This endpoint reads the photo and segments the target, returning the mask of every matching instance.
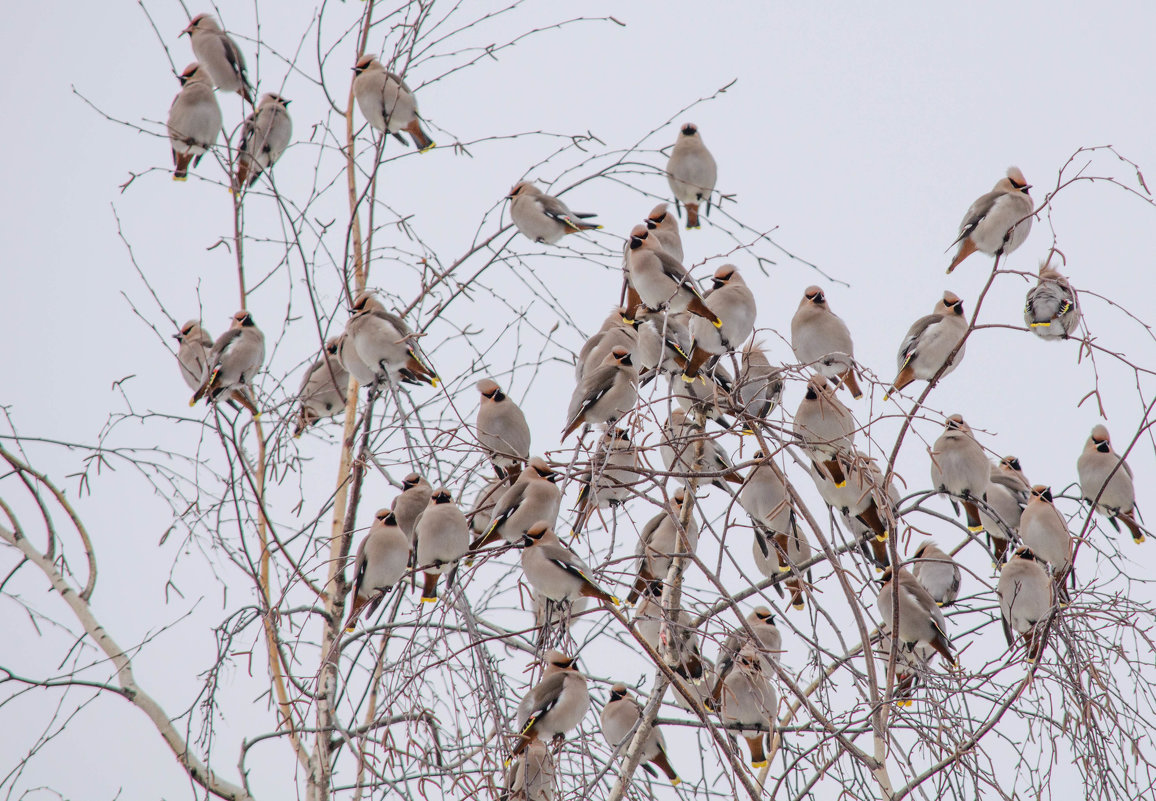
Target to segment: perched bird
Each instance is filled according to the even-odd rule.
[[[371,127],[380,132],[391,134],[403,144],[408,144],[400,132],[405,131],[410,134],[417,149],[423,153],[435,147],[435,143],[426,135],[421,126],[415,97],[402,78],[394,73],[386,70],[379,60],[367,54],[359,59],[354,68],[353,91],[362,114]]]
[[[372,292],[366,291],[359,294],[354,300],[351,317],[346,326],[345,332],[355,349],[358,357],[373,374],[376,381],[400,379],[409,383],[427,383],[437,388],[439,380],[435,370],[423,358],[417,343],[417,336],[401,318],[387,311]]]
[[[186,181],[190,164],[197,167],[202,157],[216,142],[221,129],[222,115],[206,70],[196,63],[189,65],[179,77],[182,87],[171,104],[167,122],[167,127],[175,167],[173,177],[174,181]]]
[[[1059,599],[1066,606],[1069,597],[1066,585],[1069,576],[1074,577],[1072,558],[1073,541],[1064,518],[1054,505],[1050,488],[1044,485],[1033,485],[1029,502],[1022,514],[1019,533],[1023,543],[1034,555],[1036,559],[1045,562],[1051,570]]]
[[[602,365],[615,348],[622,348],[631,352],[633,361],[639,345],[639,320],[632,323],[626,323],[628,313],[625,307],[618,307],[609,314],[600,327],[584,344],[578,354],[575,364],[575,379],[580,382],[586,372]]]
[[[598,230],[603,226],[583,221],[597,215],[590,213],[573,213],[566,204],[559,199],[544,192],[531,182],[524,181],[516,184],[507,196],[511,201],[510,212],[511,218],[518,230],[530,240],[537,243],[556,244],[566,235],[589,230]]]
[[[769,544],[768,552],[764,552],[762,544],[757,536],[752,546],[752,553],[756,567],[763,575],[769,578],[782,573],[791,573],[784,581],[790,596],[789,601],[792,608],[799,610],[805,609],[805,587],[804,574],[809,582],[811,577],[809,567],[805,571],[801,568],[812,559],[812,549],[802,530],[793,519],[787,531],[775,535]],[[782,595],[781,590],[776,586],[776,590]]]
[[[893,484],[883,485],[884,478],[876,462],[865,454],[855,449],[848,456],[845,469],[846,481],[839,486],[812,462],[810,474],[823,500],[830,506],[842,514],[852,534],[862,540],[861,546],[867,559],[874,564],[877,571],[883,571],[890,563],[886,542],[889,536],[888,517],[881,509],[889,506],[890,517],[894,518],[898,502],[898,495]]]
[[[544,521],[532,525],[523,536],[525,544],[521,557],[521,562],[526,578],[537,593],[555,602],[569,602],[581,597],[589,597],[618,606],[618,599],[598,586],[591,577],[591,570],[578,556],[560,542],[553,530]]]
[[[983,449],[975,439],[970,427],[959,414],[953,414],[947,419],[944,432],[935,442],[930,450],[931,460],[930,472],[932,484],[936,490],[962,499],[966,515],[968,529],[975,534],[983,530],[975,499],[985,500],[984,493],[989,482],[990,466]]]
[[[231,327],[219,336],[209,354],[209,376],[189,401],[192,407],[203,397],[214,403],[223,395],[227,398],[231,397],[239,402],[255,416],[260,415],[253,401],[249,396],[249,386],[263,364],[265,353],[265,341],[263,333],[256,326],[250,313],[244,309],[234,314]]]
[[[743,434],[753,434],[753,424],[764,421],[779,404],[783,393],[784,383],[781,371],[771,365],[759,343],[749,342],[743,349],[739,374],[735,380],[731,411],[743,420]],[[735,399],[742,405],[734,405]]]
[[[649,372],[643,384],[659,373],[681,374],[686,365],[691,347],[690,321],[691,315],[687,312],[650,312],[640,302],[629,315],[637,335],[637,342],[634,349],[638,367]]]
[[[1026,239],[1031,229],[1034,205],[1029,193],[1030,187],[1018,167],[1008,167],[1006,177],[998,181],[991,192],[986,193],[971,204],[960,225],[959,236],[951,246],[960,245],[947,271],[948,275],[966,258],[975,251],[997,256],[1009,254],[1018,248]]]
[[[691,625],[691,618],[685,609],[680,610],[677,623],[673,622],[671,612],[662,605],[663,582],[660,578],[648,584],[633,617],[634,626],[640,636],[652,649],[665,658],[667,646],[673,652],[674,662],[671,666],[674,672],[693,686],[701,685],[708,677],[708,664],[701,653],[698,635]]]
[[[487,453],[499,477],[503,478],[512,473],[516,477],[523,465],[528,461],[531,438],[530,430],[523,413],[519,406],[503,392],[496,382],[488,378],[477,382],[477,388],[482,396],[476,420],[477,437],[480,445]]]
[[[174,337],[178,342],[177,358],[183,379],[190,389],[196,391],[203,385],[209,376],[209,358],[214,342],[207,330],[196,320],[188,320]]]
[[[573,392],[567,413],[567,421],[561,436],[562,441],[583,424],[613,424],[634,408],[638,397],[638,373],[633,364],[629,350],[619,347],[614,349],[601,366],[584,373]]]
[[[722,328],[722,322],[707,305],[694,280],[684,266],[663,249],[656,238],[650,236],[646,226],[640,225],[633,228],[629,240],[627,258],[629,280],[640,300],[648,309],[675,312],[687,311],[708,320],[717,328]]]
[[[501,801],[555,801],[555,767],[553,757],[547,745],[535,737],[525,747],[508,772],[505,795],[501,796]]]
[[[932,597],[937,606],[942,607],[952,606],[957,598],[961,579],[961,569],[948,554],[939,548],[933,540],[925,540],[915,552],[912,572],[914,576]]]
[[[798,361],[827,377],[836,387],[841,383],[845,385],[856,400],[861,399],[863,395],[856,380],[854,368],[854,347],[850,332],[845,322],[830,309],[824,292],[817,286],[810,286],[805,291],[791,323],[791,347]]]
[[[1132,470],[1112,448],[1108,431],[1104,425],[1097,425],[1093,429],[1083,451],[1077,461],[1077,466],[1082,498],[1106,517],[1117,531],[1117,519],[1125,524],[1137,544],[1144,542],[1145,534],[1136,521],[1135,496]]]
[[[896,669],[895,684],[892,695],[898,706],[912,706],[914,693],[922,674],[927,671],[930,661],[937,655],[934,649],[926,645],[917,645],[912,649],[896,648]],[[892,639],[889,633],[889,621],[883,621],[880,627],[881,633],[877,650],[878,657],[885,661],[889,660],[892,648]]]
[[[562,736],[568,731],[578,726],[589,707],[590,702],[586,679],[575,667],[576,659],[570,658],[555,649],[546,653],[544,660],[546,665],[542,679],[530,690],[518,706],[516,718],[520,739],[513,750],[511,759],[521,753],[534,738],[545,740]]]
[[[670,507],[651,518],[640,531],[635,555],[638,560],[638,574],[633,588],[627,600],[632,604],[654,579],[665,579],[674,555],[696,552],[699,535],[699,525],[692,512],[683,532],[680,521],[687,503],[687,492],[680,487],[671,498]]]
[[[638,701],[631,697],[625,684],[617,683],[611,689],[608,701],[604,707],[600,716],[601,731],[610,748],[617,748],[624,743],[634,730],[642,716],[642,709]],[[665,741],[659,726],[653,725],[648,735],[642,750],[639,766],[653,776],[658,776],[653,766],[663,771],[673,786],[677,786],[681,781],[667,756]]]
[[[1037,285],[1028,291],[1024,311],[1024,320],[1030,331],[1037,336],[1047,340],[1066,339],[1076,327],[1081,315],[1076,296],[1067,278],[1055,270],[1049,267],[1048,262],[1042,262],[1039,269],[1039,277]]]
[[[717,269],[714,275],[712,287],[704,297],[704,302],[722,323],[720,328],[698,316],[692,317],[690,323],[693,341],[689,362],[683,374],[684,380],[694,380],[707,360],[714,356],[734,350],[753,334],[756,312],[756,305],[754,296],[735,266],[728,264]]]
[[[650,236],[657,238],[659,244],[666,253],[679,262],[683,262],[684,254],[677,219],[668,213],[668,204],[664,202],[654,207],[645,220],[645,224]]]
[[[357,620],[364,609],[368,616],[373,613],[387,592],[402,579],[410,562],[412,542],[409,536],[401,530],[393,511],[381,508],[375,515],[375,519],[368,533],[358,546],[355,561],[355,576],[351,591],[350,610],[346,625],[346,631],[353,631]]]
[[[759,647],[753,641],[748,641],[734,658],[734,664],[721,683],[721,719],[726,724],[737,724],[744,727],[737,732],[746,739],[750,753],[752,767],[761,768],[767,765],[764,743],[773,734],[776,722],[778,701],[777,694],[767,677]]]
[[[1021,547],[1003,568],[997,586],[1003,628],[1009,648],[1014,642],[1012,631],[1023,636],[1027,650],[1027,661],[1034,664],[1043,648],[1044,631],[1039,625],[1045,622],[1054,605],[1053,582],[1030,549]]]
[[[292,135],[292,123],[287,107],[291,101],[273,93],[267,93],[262,96],[254,112],[247,117],[243,124],[239,146],[235,187],[237,191],[254,183],[264,170],[272,166],[277,161],[288,146]]]
[[[243,55],[231,37],[221,29],[216,20],[210,15],[202,13],[195,16],[180,35],[189,35],[193,51],[198,61],[206,70],[216,88],[225,92],[236,92],[252,105],[253,98]]]
[[[445,487],[434,491],[428,506],[422,513],[415,526],[417,541],[417,566],[425,573],[421,601],[434,603],[438,600],[437,587],[439,576],[452,570],[469,549],[469,524]]]
[[[528,468],[520,473],[517,481],[502,493],[494,506],[491,519],[484,533],[470,544],[470,550],[477,550],[500,538],[510,543],[519,543],[528,529],[536,523],[543,522],[552,528],[555,524],[561,503],[561,492],[555,484],[558,476],[541,457],[532,457],[528,464]]]
[[[745,480],[735,469],[731,460],[716,437],[707,437],[702,428],[688,418],[687,413],[679,409],[674,409],[663,427],[660,451],[666,470],[671,473],[702,474],[703,482],[730,492],[726,485],[727,481],[741,485]],[[680,481],[686,481],[688,477],[680,477]]]
[[[489,480],[475,495],[473,506],[467,516],[470,522],[471,532],[475,539],[485,534],[493,515],[493,510],[502,494],[508,489],[505,480],[496,477]]]
[[[962,300],[952,292],[946,291],[931,314],[920,318],[909,329],[900,347],[897,357],[898,373],[883,400],[918,379],[931,381],[943,366],[958,344],[959,350],[941,374],[945,376],[954,370],[962,360],[965,352],[965,344],[961,344],[968,330],[968,324],[964,316]]]
[[[918,580],[903,568],[897,570],[888,567],[881,580],[882,587],[877,598],[877,608],[885,624],[890,627],[894,620],[896,597],[898,598],[898,640],[910,650],[920,643],[931,647],[952,665],[957,664],[950,639],[946,632],[946,619],[933,598]]]
[[[689,122],[682,126],[666,167],[667,181],[675,198],[676,210],[680,202],[687,207],[686,229],[700,228],[698,209],[705,203],[708,216],[711,207],[712,195],[717,179],[717,166],[714,158],[704,144],[696,126]]]
[[[331,417],[345,410],[349,379],[349,374],[338,358],[338,338],[332,338],[326,342],[323,353],[313,364],[304,376],[298,394],[301,405],[294,433],[294,437],[299,437],[310,426],[324,417]]]
[[[407,475],[402,482],[402,492],[392,501],[392,510],[396,516],[397,524],[416,546],[417,540],[416,523],[430,503],[430,499],[433,495],[433,489],[429,482],[419,473],[414,472]]]
[[[738,496],[739,503],[748,514],[755,525],[757,535],[775,535],[788,533],[794,517],[794,511],[784,475],[760,450],[751,455],[752,460],[759,462],[750,471]]]
[[[809,378],[805,395],[796,412],[793,422],[793,432],[810,454],[813,461],[840,488],[846,484],[846,478],[840,460],[849,456],[854,447],[854,437],[857,425],[850,411],[837,399],[826,378],[820,373]]]
[[[701,413],[705,418],[716,423],[725,430],[729,430],[730,423],[725,416],[723,409],[729,407],[733,380],[722,362],[715,362],[712,366],[706,367],[699,375],[701,380],[687,383],[679,372],[678,378],[673,372],[669,377],[669,391],[671,396],[686,413],[691,414]]]
[[[351,339],[345,331],[337,337],[337,354],[338,360],[351,376],[362,386],[373,385],[376,380],[376,375],[372,369],[362,361],[358,355]]]
[[[624,429],[613,427],[606,431],[598,447],[591,458],[590,468],[579,476],[578,480],[581,487],[577,501],[577,518],[572,531],[575,535],[579,534],[592,515],[597,509],[615,508],[630,499],[635,492],[633,485],[638,483],[637,454],[630,440],[629,433]]]
[[[1022,512],[1027,505],[1030,493],[1030,484],[1024,476],[1019,460],[1014,456],[1006,456],[997,464],[991,465],[989,481],[984,492],[985,504],[978,507],[979,520],[989,539],[993,552],[993,567],[1001,566],[1009,543],[1018,539]]]
[[[762,671],[767,675],[771,675],[774,671],[773,663],[778,662],[779,654],[782,650],[782,637],[774,622],[774,616],[767,606],[759,606],[745,617],[746,625],[754,635],[753,640],[746,628],[739,629],[729,635],[720,648],[717,674],[712,692],[712,701],[717,702],[721,696],[725,680],[735,667],[735,663],[744,647],[752,645],[759,658]]]

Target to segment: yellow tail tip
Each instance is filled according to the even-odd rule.
[[[1146,541],[1146,537],[1142,534],[1139,535],[1133,538],[1135,544],[1141,544]]]
[[[791,568],[789,565],[779,565],[778,570],[782,573],[786,573],[790,572]]]
[[[874,569],[876,573],[880,573],[881,575],[884,571],[884,568],[880,567],[876,565]]]
[[[976,526],[967,526],[968,530],[973,533],[980,533],[984,531],[984,527],[981,525]]]
[[[422,604],[423,603],[436,603],[438,599],[437,597],[427,597],[423,596],[420,600]]]
[[[440,380],[439,379],[435,377],[435,378],[431,379],[431,384],[434,388],[438,388],[440,384]]]
[[[508,758],[504,760],[503,767],[504,767],[508,768],[512,762],[512,759]]]
[[[674,787],[678,786],[682,781],[679,777],[675,777],[675,778],[671,780],[671,786]]]
[[[353,625],[347,625],[344,630],[348,633],[354,632],[357,626]]]
[[[436,143],[431,141],[426,147],[419,150],[419,153],[425,153],[433,149],[437,146]]]
[[[889,537],[889,532],[885,531],[880,535],[876,535],[876,541],[882,543],[886,542]]]
[[[1050,321],[1048,322],[1039,322],[1031,323],[1029,326],[1033,328],[1038,327],[1050,327],[1051,323]]]
[[[614,596],[610,596],[610,599],[614,606],[621,606],[621,600]]]
[[[836,483],[835,485],[837,489],[841,489],[845,487],[847,483],[845,479],[844,481]]]
[[[633,326],[636,321],[634,319],[623,316],[622,319],[623,323],[627,325]]]
[[[187,176],[180,176],[174,175],[173,177],[173,181],[178,182],[186,182],[187,180]]]
[[[883,395],[883,401],[888,401],[890,397],[890,393]]]
[[[691,376],[685,373],[681,375],[682,380],[686,383],[691,384],[695,381],[695,376]]]
[[[195,406],[197,402],[197,398],[194,397],[194,398],[189,401],[189,406],[190,408],[195,407]]]
[[[715,320],[712,320],[712,323],[716,329],[721,329],[722,325],[722,321],[716,318]]]
[[[753,429],[748,427],[741,429],[740,434],[744,436],[748,436],[755,435]]]
[[[945,605],[942,602],[936,601],[936,606],[941,608]]]
[[[259,411],[253,414],[253,418],[254,420],[258,420],[261,418],[262,412]]]
[[[752,761],[750,767],[760,769],[767,766],[767,762],[765,759],[760,761]]]
[[[792,604],[792,607],[797,610],[801,610],[805,609],[805,603],[801,601],[795,604]]]

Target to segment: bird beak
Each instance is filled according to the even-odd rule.
[[[186,28],[182,30],[178,37],[185,35],[191,35],[193,28],[193,23],[190,22]]]
[[[292,101],[291,100],[282,98],[281,102],[283,106],[287,107]]]
[[[181,338],[183,336],[180,333],[171,335],[173,339],[178,340],[178,342]]]

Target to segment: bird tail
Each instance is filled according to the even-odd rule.
[[[1138,544],[1145,542],[1145,534],[1130,514],[1120,512],[1115,515],[1129,530],[1135,543]]]
[[[173,176],[173,180],[182,182],[187,180],[188,169],[193,157],[188,153],[177,153],[174,149],[173,154],[175,166]]]
[[[889,399],[891,395],[905,387],[915,380],[914,370],[909,364],[905,364],[893,382],[892,385],[885,395],[884,400]]]
[[[757,736],[745,737],[751,754],[751,766],[754,768],[761,768],[767,766],[767,760],[764,749],[764,734],[760,732]]]
[[[660,743],[658,754],[650,761],[655,765],[666,775],[671,784],[677,786],[681,781],[674,768],[670,763],[664,748]]]
[[[962,503],[965,513],[968,530],[975,534],[983,531],[983,527],[982,522],[979,516],[979,511],[977,506],[974,502],[965,500]]]
[[[698,296],[697,290],[687,306],[688,311],[709,321],[717,328],[721,328],[722,322],[712,310],[706,306],[705,302]],[[690,288],[694,291],[693,287]]]
[[[421,598],[421,603],[436,603],[438,599],[437,586],[439,576],[438,574],[426,572],[424,576],[423,588]]]
[[[686,203],[687,218],[685,226],[687,230],[700,228],[701,226],[698,213],[699,209],[699,204],[695,203]]]
[[[849,368],[839,379],[847,388],[851,392],[852,396],[855,400],[859,400],[864,396],[856,379],[853,368]]]
[[[949,274],[964,260],[976,250],[976,245],[969,236],[963,239],[957,252],[946,272]]]
[[[419,120],[415,118],[405,129],[413,139],[416,147],[422,153],[434,148],[436,144],[422,129]]]
[[[351,632],[355,630],[356,626],[356,622],[361,612],[369,602],[370,599],[362,596],[357,596],[351,608],[346,624],[345,628],[347,632]]]
[[[189,404],[190,408],[207,395],[211,396],[212,392],[216,391],[216,386],[219,373],[219,368],[212,372],[210,376],[194,394]]]

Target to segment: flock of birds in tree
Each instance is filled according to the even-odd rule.
[[[785,573],[792,608],[804,608],[812,549],[797,521],[787,477],[773,460],[758,452],[744,477],[717,438],[704,435],[706,418],[747,435],[759,430],[783,396],[784,378],[755,341],[756,299],[734,264],[718,268],[706,293],[686,269],[678,220],[662,202],[628,236],[624,249],[625,300],[582,347],[575,366],[576,384],[562,427],[563,439],[580,429],[605,428],[582,477],[572,535],[580,533],[595,513],[620,506],[639,494],[639,455],[621,422],[636,409],[640,388],[664,376],[679,404],[663,427],[660,451],[668,474],[726,490],[752,519],[752,564],[766,577]],[[497,473],[467,515],[447,487],[432,487],[418,471],[407,476],[391,507],[379,510],[357,551],[347,627],[350,631],[408,576],[422,573],[421,601],[437,602],[440,576],[453,576],[491,543],[520,547],[525,579],[533,588],[544,627],[568,619],[548,604],[621,603],[554,531],[563,501],[555,468],[531,452],[531,432],[522,411],[494,380],[478,381],[477,443]],[[914,554],[911,571],[891,564],[885,543],[895,522],[900,495],[876,462],[854,446],[859,425],[836,391],[861,399],[851,332],[816,285],[806,289],[791,323],[791,345],[800,367],[812,371],[792,422],[793,443],[806,455],[811,477],[824,501],[841,514],[867,560],[882,574],[877,602],[886,650],[893,621],[897,621],[900,668],[895,698],[909,706],[918,675],[937,654],[955,666],[955,650],[942,609],[957,600],[962,572],[951,556],[928,540]],[[1021,635],[1029,662],[1039,658],[1048,621],[1066,605],[1074,582],[1073,538],[1046,485],[1032,485],[1013,455],[992,464],[967,423],[956,413],[929,451],[932,487],[962,505],[970,533],[986,532],[999,578],[996,593],[1009,646]],[[753,767],[765,765],[764,741],[774,729],[778,700],[771,678],[783,642],[770,609],[758,606],[720,649],[716,665],[703,656],[686,612],[673,622],[661,602],[674,557],[695,551],[699,535],[690,488],[684,485],[639,533],[636,578],[627,595],[637,633],[653,652],[672,647],[688,708],[696,701],[746,738]],[[343,334],[329,341],[301,384],[295,434],[344,410],[351,377],[374,393],[400,382],[438,386],[439,379],[412,329],[368,291],[356,296]],[[185,69],[168,121],[177,181],[216,143],[222,119],[213,88],[253,99],[241,51],[210,15],[200,14],[185,28],[198,61]],[[544,655],[544,674],[518,707],[509,788],[521,799],[553,799],[554,767],[548,743],[577,727],[591,705],[586,681],[573,658],[552,649]],[[264,335],[244,309],[215,341],[198,320],[188,322],[177,335],[179,367],[196,400],[227,401],[259,414],[252,383],[264,360]],[[965,213],[948,274],[974,251],[1003,257],[1022,245],[1032,228],[1033,203],[1023,174],[1014,166]],[[959,366],[968,327],[961,298],[948,290],[908,331],[899,348],[897,375],[884,399],[916,380],[932,381]],[[426,150],[435,146],[422,129],[414,95],[400,77],[368,55],[354,65],[353,94],[370,127]],[[1097,424],[1076,463],[1082,497],[1114,525],[1122,521],[1138,544],[1145,537],[1136,517],[1131,469],[1113,449],[1107,429]],[[287,99],[266,93],[243,124],[231,189],[240,193],[276,162],[292,138]],[[709,211],[718,168],[694,124],[683,125],[664,170],[678,211],[685,205],[686,229],[699,228],[699,209]],[[511,219],[521,233],[536,243],[555,244],[566,235],[600,228],[530,182],[517,183],[509,193]],[[1066,278],[1045,264],[1027,297],[1023,318],[1033,334],[1048,340],[1066,339],[1081,317],[1076,297]],[[601,730],[612,747],[631,735],[642,709],[625,684],[614,685],[601,714]],[[643,767],[679,783],[657,726],[643,747]],[[738,374],[728,372],[722,356],[735,355]]]

